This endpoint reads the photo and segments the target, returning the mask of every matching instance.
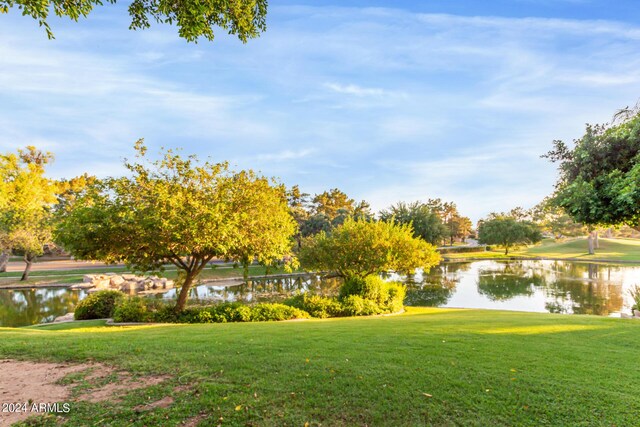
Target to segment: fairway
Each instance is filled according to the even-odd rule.
[[[538,245],[511,250],[506,257],[503,250],[496,248],[490,251],[453,253],[445,254],[443,258],[450,259],[524,258],[533,257],[547,259],[571,259],[585,261],[635,262],[640,263],[640,240],[619,238],[613,239],[599,238],[599,246],[593,255],[588,255],[588,246],[586,238],[575,238],[564,241],[557,241],[553,239],[545,239]]]
[[[634,239],[613,239],[599,238],[599,248],[596,249],[594,255],[588,255],[588,243],[585,238],[580,238],[557,243],[550,240],[545,240],[541,245],[528,248],[518,253],[519,254],[552,258],[576,258],[588,260],[590,259],[635,261],[640,262],[640,240]]]
[[[640,373],[636,368],[640,346],[640,322],[607,318],[470,310],[409,308],[406,314],[396,316],[286,322],[124,327],[101,327],[99,322],[66,325],[63,329],[47,331],[47,327],[24,329],[0,328],[0,353],[3,358],[66,362],[100,362],[141,375],[169,375],[169,381],[145,389],[132,391],[119,402],[72,402],[72,411],[58,419],[53,414],[36,425],[106,425],[113,426],[176,425],[194,419],[203,425],[258,425],[262,426],[445,425],[485,426],[492,425],[581,425],[586,426],[637,425],[640,408]],[[133,408],[171,396],[174,404],[148,411]]]

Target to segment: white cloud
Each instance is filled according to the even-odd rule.
[[[104,13],[99,19],[56,26],[57,40],[52,42],[0,14],[0,128],[0,146],[7,149],[35,141],[57,153],[56,174],[74,174],[81,170],[115,171],[135,140],[144,136],[151,148],[180,146],[214,160],[231,159],[241,167],[261,167],[266,175],[278,175],[288,184],[299,184],[307,193],[338,186],[357,199],[369,199],[376,209],[397,201],[440,197],[456,201],[462,210],[476,219],[490,211],[531,204],[551,191],[555,175],[553,166],[538,158],[556,137],[567,140],[580,136],[585,122],[607,122],[618,107],[635,103],[640,91],[640,26],[607,21],[420,14],[389,8],[297,7],[271,6],[268,32],[245,45],[219,32],[214,43],[186,44],[177,38],[174,27],[160,26],[141,32],[128,32],[121,15]]]
[[[363,87],[353,84],[346,85],[342,85],[335,83],[326,83],[325,86],[333,91],[341,94],[345,94],[352,95],[360,97],[371,96],[382,96],[388,93],[384,90],[379,88],[367,88]]]

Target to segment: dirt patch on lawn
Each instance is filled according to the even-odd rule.
[[[118,399],[121,395],[134,389],[144,388],[164,382],[169,377],[134,377],[129,373],[115,370],[114,368],[99,364],[68,364],[5,360],[0,360],[0,426],[8,425],[35,415],[47,412],[63,413],[73,409],[73,401],[80,400],[95,402]]]

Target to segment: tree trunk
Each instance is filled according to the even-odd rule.
[[[21,281],[25,281],[28,279],[32,264],[33,257],[29,255],[25,254],[24,256],[24,260],[26,264],[26,265],[25,269],[21,278]]]
[[[176,311],[182,311],[186,304],[191,286],[197,273],[191,271],[187,271],[184,282],[181,287],[176,306]]]
[[[593,234],[591,232],[588,236],[588,253],[591,255],[595,254],[594,253]]]
[[[243,265],[243,279],[246,283],[249,277],[249,264],[248,262],[244,262]]]
[[[7,271],[7,266],[9,259],[10,255],[9,251],[3,251],[0,255],[0,273],[3,273]]]
[[[505,256],[509,255],[508,254],[509,248],[508,246],[505,246]]]

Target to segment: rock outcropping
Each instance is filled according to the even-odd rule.
[[[174,281],[169,279],[151,276],[138,276],[131,274],[124,274],[120,275],[113,273],[105,273],[107,274],[85,275],[83,279],[84,285],[81,287],[90,288],[89,292],[104,290],[118,290],[130,294],[135,294],[145,292],[160,292],[174,288]]]

